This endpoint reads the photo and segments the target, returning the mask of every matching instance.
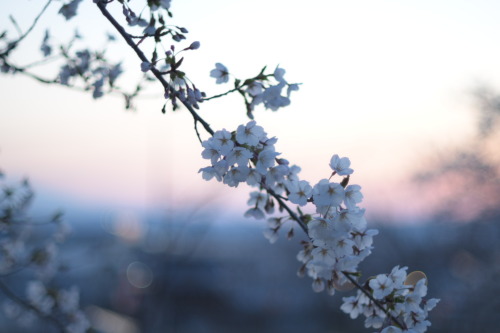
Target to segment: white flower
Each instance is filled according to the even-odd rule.
[[[214,133],[213,138],[214,140],[213,147],[217,149],[221,154],[226,155],[232,150],[234,146],[234,142],[231,139],[231,133],[224,129],[223,130],[217,131]]]
[[[146,72],[150,70],[152,68],[152,64],[149,62],[145,61],[141,63],[141,70],[142,72]]]
[[[408,267],[404,267],[400,268],[399,265],[394,267],[389,275],[390,277],[393,281],[396,288],[401,288],[405,281],[407,276],[407,271]]]
[[[426,311],[427,312],[432,310],[437,304],[440,300],[438,299],[432,298],[434,299],[429,299],[425,301],[424,306],[424,311]]]
[[[281,107],[288,106],[290,103],[290,98],[281,95],[282,89],[284,87],[285,83],[282,82],[277,85],[271,86],[266,89],[261,95],[259,95],[262,100],[264,104],[265,108],[270,109],[273,111],[277,111]]]
[[[369,285],[371,289],[372,287],[373,293],[373,297],[376,299],[381,299],[388,295],[392,293],[393,289],[393,280],[388,276],[384,274],[379,274],[374,278],[370,280]]]
[[[229,165],[237,164],[240,166],[247,166],[249,162],[249,161],[253,156],[252,151],[251,153],[248,149],[241,147],[236,147],[233,149],[227,154],[226,159],[227,160]]]
[[[312,188],[308,182],[304,180],[299,181],[288,181],[286,184],[287,189],[290,193],[287,198],[293,203],[302,206],[306,205],[308,201],[312,194]]]
[[[221,155],[218,149],[218,146],[213,137],[210,137],[209,139],[202,142],[202,147],[206,148],[202,151],[202,157],[205,159],[210,159],[212,164],[215,164],[221,156]]]
[[[280,183],[284,181],[285,177],[288,173],[289,169],[288,166],[284,165],[277,165],[277,166],[269,168],[269,169],[266,175],[266,183],[269,187],[273,187],[276,183]]]
[[[249,84],[248,85],[246,90],[248,94],[255,97],[256,96],[262,94],[263,90],[264,90],[263,87],[262,83],[258,81],[254,81]]]
[[[296,165],[292,165],[290,168],[290,171],[287,177],[289,181],[298,181],[299,179],[298,174],[300,173],[301,169],[300,167]]]
[[[208,181],[215,177],[218,181],[221,181],[222,179],[222,175],[219,174],[216,169],[212,166],[209,167],[201,168],[200,168],[198,172],[199,174],[200,172],[202,173],[202,177],[203,179]]]
[[[253,217],[257,219],[263,219],[265,216],[261,209],[255,207],[246,211],[244,215],[246,217]]]
[[[299,251],[296,257],[298,261],[303,262],[301,263],[306,263],[311,260],[312,260],[312,256],[310,251],[308,250],[303,249]]]
[[[361,209],[358,207],[356,207],[352,209],[342,209],[338,215],[338,220],[347,223],[355,229],[359,231],[361,231],[365,229],[367,224],[366,220],[364,216],[365,209]]]
[[[336,291],[335,287],[332,280],[328,280],[327,283],[326,288],[328,295],[333,296],[335,295]]]
[[[266,140],[266,134],[261,126],[256,125],[256,122],[252,120],[245,125],[239,125],[236,132],[236,140],[238,143],[243,145],[246,144],[250,146],[257,146],[261,140]]]
[[[224,179],[223,183],[228,185],[232,187],[237,187],[240,182],[242,182],[246,181],[249,172],[249,168],[245,166],[241,166],[237,167],[233,167],[224,175]]]
[[[313,260],[317,261],[321,261],[330,266],[333,266],[335,263],[335,253],[331,250],[323,248],[317,247],[311,251],[311,254],[313,258]]]
[[[315,279],[320,278],[327,279],[327,280],[332,278],[332,275],[333,265],[323,260],[314,260],[314,259],[307,262],[306,266],[308,270],[308,274],[311,278]]]
[[[27,286],[27,298],[32,305],[45,314],[49,314],[54,306],[55,304],[54,299],[48,294],[47,290],[41,281],[35,280],[29,282]]]
[[[382,327],[385,319],[386,315],[382,312],[375,310],[376,311],[371,311],[371,312],[367,317],[365,321],[365,327],[369,328],[370,327],[377,329]],[[374,308],[377,309],[379,308]]]
[[[337,206],[344,200],[345,194],[344,188],[340,184],[336,183],[331,183],[326,179],[322,179],[319,183],[314,186],[313,191],[313,201],[316,206]]]
[[[354,242],[350,239],[344,238],[340,238],[342,239],[337,239],[334,243],[330,245],[337,257],[348,256],[346,255],[351,255],[353,254],[353,250]]]
[[[323,280],[324,279],[318,278],[314,280],[312,285],[313,291],[318,293],[323,291],[325,288],[325,284]]]
[[[216,68],[212,70],[211,69],[210,75],[211,77],[216,78],[216,83],[218,84],[225,83],[229,81],[229,73],[227,69],[224,65],[220,63],[215,63]]]
[[[266,195],[262,193],[257,191],[254,191],[250,193],[250,198],[247,203],[249,206],[253,206],[257,207],[264,208],[267,200],[267,196]]]
[[[421,278],[414,286],[413,291],[414,294],[420,296],[418,297],[422,297],[426,296],[427,292],[427,284],[426,286],[427,281],[425,278]]]
[[[333,223],[327,219],[319,218],[315,218],[314,220],[308,223],[308,234],[313,240],[314,245],[322,247],[327,247],[332,245],[339,239],[347,237],[349,229],[347,229],[339,223]]]
[[[422,311],[420,308],[420,304],[422,300],[422,297],[416,293],[411,293],[405,296],[405,312],[409,313],[410,312],[419,313],[417,312]]]
[[[349,314],[351,319],[356,319],[363,310],[363,305],[356,296],[353,296],[349,297],[342,297],[343,303],[340,308],[343,311],[347,314]]]
[[[278,229],[282,224],[281,218],[273,217],[269,218],[268,217],[267,223],[268,227],[272,229]]]
[[[345,196],[344,201],[348,209],[349,208],[353,208],[359,203],[362,201],[363,197],[362,193],[360,192],[361,188],[361,186],[357,185],[350,185],[345,188]]]
[[[378,230],[374,229],[370,229],[365,231],[356,233],[354,240],[357,247],[362,250],[362,249],[371,247],[371,246],[373,242],[373,236],[377,235],[378,234]]]
[[[272,244],[274,244],[277,240],[279,235],[277,229],[270,228],[266,228],[263,232],[265,238]]]
[[[198,173],[202,172],[202,178],[206,180],[210,180],[214,177],[219,181],[221,181],[223,176],[224,176],[228,169],[227,162],[224,160],[220,160],[212,166],[208,167],[202,168],[198,171]]]
[[[252,168],[250,168],[248,176],[246,181],[248,185],[253,186],[257,185],[258,184],[261,182],[262,176],[256,169]]]
[[[353,169],[349,169],[350,163],[350,162],[349,158],[345,157],[341,158],[336,154],[334,155],[333,155],[330,161],[330,166],[334,172],[335,172],[339,175],[349,175],[353,173]]]
[[[273,74],[275,79],[280,82],[286,82],[284,78],[285,70],[285,69],[277,67],[274,72],[274,74]]]
[[[272,167],[275,163],[275,158],[280,154],[274,151],[274,147],[269,147],[260,152],[258,156],[256,167],[257,171],[263,175],[267,175],[267,169]]]

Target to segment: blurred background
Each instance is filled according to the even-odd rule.
[[[431,332],[494,331],[499,307],[497,282],[500,277],[500,128],[499,65],[500,4],[490,1],[406,1],[310,2],[288,1],[173,1],[173,23],[189,29],[187,45],[199,39],[202,48],[185,55],[184,65],[190,79],[209,96],[226,91],[208,76],[217,61],[223,63],[238,79],[256,75],[264,65],[285,67],[287,81],[301,83],[300,90],[291,96],[292,105],[276,112],[257,108],[255,119],[270,135],[278,137],[277,148],[285,158],[302,167],[301,177],[314,183],[329,176],[328,161],[333,154],[350,157],[355,172],[350,183],[362,185],[369,226],[378,228],[374,252],[361,267],[365,277],[387,271],[397,264],[425,272],[429,279],[429,296],[442,299],[431,315]],[[124,110],[122,98],[110,95],[96,101],[87,93],[56,86],[48,86],[19,75],[1,75],[2,107],[0,111],[0,166],[13,181],[28,176],[37,194],[30,213],[37,218],[61,208],[74,233],[61,249],[68,267],[59,282],[80,285],[82,305],[98,332],[351,332],[364,330],[362,320],[351,320],[339,310],[342,294],[332,297],[312,292],[310,280],[295,276],[300,263],[295,259],[303,234],[289,241],[284,236],[272,246],[262,236],[265,222],[243,219],[249,187],[228,188],[217,182],[205,182],[197,172],[206,165],[189,114],[183,110],[162,114],[162,90],[154,86],[137,102],[136,111]],[[81,4],[78,16],[67,23],[58,13],[58,2],[48,12],[15,57],[21,65],[42,57],[39,48],[46,26],[55,38],[67,39],[77,26],[84,39],[80,47],[105,45],[106,33],[114,33],[91,2]],[[231,130],[248,121],[239,95],[201,104],[201,114],[214,128]],[[22,0],[18,4],[0,3],[0,30],[14,30],[7,15],[12,14],[21,27],[28,27],[43,3]],[[132,81],[140,63],[118,38],[106,51],[126,69],[123,86]],[[2,318],[1,325],[16,333],[17,324]],[[9,283],[21,283],[13,277]]]

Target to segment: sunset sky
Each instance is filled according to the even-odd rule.
[[[270,136],[278,137],[277,149],[285,158],[302,167],[301,177],[314,183],[330,175],[328,163],[333,154],[350,157],[354,171],[351,183],[362,185],[367,212],[396,220],[413,220],[430,214],[439,203],[422,194],[409,180],[415,172],[426,168],[429,157],[474,138],[474,100],[471,93],[480,85],[500,88],[500,3],[496,1],[308,1],[297,1],[171,0],[174,23],[190,30],[185,46],[196,40],[201,42],[201,49],[185,54],[184,65],[190,79],[209,96],[226,90],[208,75],[216,62],[222,62],[238,79],[256,75],[264,65],[285,68],[287,81],[301,83],[300,90],[292,94],[290,106],[275,112],[258,108],[254,115]],[[60,208],[69,205],[137,210],[216,206],[222,211],[243,215],[249,189],[244,185],[235,190],[219,183],[203,181],[197,170],[209,164],[201,158],[201,148],[193,128],[193,121],[185,110],[160,112],[163,102],[161,94],[150,94],[139,101],[137,111],[125,111],[121,98],[109,96],[94,101],[89,94],[62,87],[43,85],[25,77],[1,75],[0,82],[2,105],[0,112],[0,168],[14,179],[27,175],[43,203]],[[25,48],[14,55],[20,65],[42,57],[38,50],[45,27],[49,26],[55,37],[66,38],[75,25],[88,43],[102,46],[104,33],[114,31],[90,1],[84,1],[80,15],[67,24],[57,13],[60,3],[54,3]],[[216,129],[234,130],[239,124],[248,122],[241,97],[237,95],[201,104],[200,115]],[[7,14],[12,13],[22,27],[27,27],[44,1],[0,2],[0,29],[15,32]],[[123,60],[127,71],[140,71],[140,62],[119,38],[110,53],[116,61]]]

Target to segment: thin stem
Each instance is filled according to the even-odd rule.
[[[238,91],[244,86],[240,86],[230,90],[224,93],[216,95],[202,99],[205,101],[208,101],[213,99],[222,97],[234,92]]]
[[[109,12],[106,8],[106,3],[102,0],[96,3],[101,12],[106,18],[114,27],[124,39],[127,43],[135,52],[141,61],[145,62],[149,62],[149,60],[138,46],[134,42],[131,37],[119,23],[115,19]],[[202,118],[201,118],[191,105],[185,101],[181,100],[182,104],[186,107],[191,114],[195,121],[200,122],[206,131],[211,135],[215,134],[214,133],[209,124]],[[163,86],[165,90],[178,97],[178,92],[167,82],[158,69],[153,66],[151,70],[154,75],[160,82]]]
[[[58,83],[58,79],[47,79],[32,73],[28,71],[24,68],[13,65],[4,59],[3,59],[5,66],[6,64],[9,68],[13,69],[14,72],[21,73],[33,79],[42,83],[49,84],[53,84]]]
[[[35,18],[32,24],[25,33],[20,36],[17,40],[9,44],[7,48],[4,52],[0,53],[0,56],[3,57],[9,54],[12,50],[16,48],[19,43],[20,42],[31,32],[37,23],[40,18],[46,10],[52,1],[53,0],[48,0],[47,2],[40,12]]]
[[[22,30],[15,19],[12,15],[9,15],[9,18],[12,23],[19,34],[21,36],[23,35]]]
[[[194,128],[197,136],[200,143],[201,145],[203,141],[202,140],[197,126],[198,122],[195,118],[194,121]]]

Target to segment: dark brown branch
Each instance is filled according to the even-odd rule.
[[[135,44],[131,37],[119,23],[115,19],[109,12],[106,8],[106,3],[101,0],[96,3],[101,12],[106,18],[114,27],[124,39],[127,43],[135,52],[139,58],[143,62],[149,62],[149,60],[144,54],[140,48]],[[206,121],[198,115],[198,114],[190,104],[185,101],[180,100],[183,104],[188,110],[196,122],[200,122],[204,128],[211,136],[214,132]],[[165,90],[169,92],[175,96],[179,95],[177,91],[168,83],[162,75],[160,71],[154,67],[152,67],[151,70],[154,75],[160,82],[163,86]]]

